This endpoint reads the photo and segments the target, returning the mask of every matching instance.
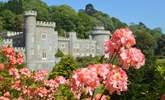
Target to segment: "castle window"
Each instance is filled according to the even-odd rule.
[[[47,36],[46,34],[41,34],[41,38],[42,40],[46,40]]]
[[[46,60],[47,57],[46,52],[47,51],[43,50],[42,55],[42,60]]]

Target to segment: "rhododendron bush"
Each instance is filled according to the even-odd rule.
[[[0,100],[9,100],[13,99],[24,100],[52,100],[56,99],[57,95],[59,95],[59,88],[63,85],[68,88],[70,92],[74,95],[74,98],[78,100],[82,99],[87,100],[106,100],[111,94],[115,93],[119,95],[123,92],[127,92],[128,79],[126,71],[130,68],[138,69],[145,64],[145,58],[142,52],[138,48],[133,47],[136,43],[135,38],[131,30],[126,28],[122,28],[124,29],[119,29],[114,32],[110,40],[106,41],[104,45],[105,45],[105,53],[106,53],[105,57],[108,58],[105,64],[93,64],[89,65],[85,68],[81,68],[74,71],[71,78],[66,79],[62,76],[58,76],[52,79],[48,79],[48,72],[41,70],[32,72],[26,67],[18,68],[19,65],[23,64],[23,54],[20,52],[14,52],[14,49],[9,47],[1,47],[0,50]],[[102,87],[103,91],[98,93],[97,89]],[[119,62],[114,64],[114,60],[116,60]],[[65,97],[61,99],[69,99]],[[107,94],[108,91],[108,96]]]

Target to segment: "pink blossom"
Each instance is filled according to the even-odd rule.
[[[92,95],[92,91],[98,86],[100,85],[100,80],[97,74],[96,69],[97,68],[93,68],[89,67],[91,68],[85,68],[79,69],[75,71],[72,78],[72,82],[71,89],[74,94],[78,93],[77,94],[76,97],[79,97],[81,94],[81,92],[80,93],[75,91],[80,91],[82,91],[78,89],[82,88],[82,90],[85,86],[87,88],[85,88],[90,95]]]
[[[23,64],[24,60],[23,59],[23,54],[20,52],[18,52],[17,57],[17,63],[20,64],[18,65]]]
[[[122,29],[117,29],[113,34],[111,40],[117,44],[117,45],[122,46],[128,47],[128,48],[136,44],[135,38],[132,32],[132,31],[127,28],[120,28]]]
[[[9,74],[13,76],[13,77],[17,79],[21,77],[20,76],[17,69],[13,67],[9,69]]]
[[[18,58],[23,58],[24,57],[22,53],[23,52],[18,52],[17,57]]]
[[[112,69],[112,64],[98,64],[97,71],[98,75],[104,80],[105,80],[108,73],[109,73],[110,69]]]
[[[23,64],[24,61],[23,58],[17,58],[17,61],[18,65]]]
[[[0,100],[11,100],[9,98],[2,96],[0,96]]]
[[[4,64],[1,64],[0,62],[0,71],[3,71],[4,69]]]
[[[44,87],[40,87],[35,90],[35,94],[41,97],[43,97],[47,96],[47,95],[49,91]]]
[[[11,56],[9,57],[10,61],[10,65],[11,63],[12,65],[16,64],[16,60],[15,56]]]
[[[106,54],[113,55],[120,47],[121,46],[116,43],[110,40],[109,40],[104,43],[105,51]]]
[[[19,97],[18,100],[26,100],[22,98],[24,97]]]
[[[19,91],[21,90],[22,84],[21,86],[21,82],[22,81],[18,80],[11,86],[14,90],[15,89]]]
[[[127,78],[126,72],[119,67],[117,67],[113,69],[108,73],[107,78],[105,82],[106,89],[108,90],[110,94],[114,93],[116,90],[117,94],[120,94],[121,91],[126,91],[127,89],[127,82],[128,76]]]
[[[44,70],[40,70],[40,71],[35,72],[33,78],[35,81],[40,81],[44,80],[45,76],[46,78],[48,74],[48,72]]]
[[[44,80],[44,85],[45,85],[52,88],[57,88],[59,84],[55,81],[57,80],[50,79],[52,80]]]
[[[66,83],[66,79],[62,76],[59,76],[55,78],[55,81],[60,84],[65,84]]]
[[[4,48],[3,50],[4,54],[8,57],[10,56],[14,56],[14,48],[7,47],[9,48]]]
[[[4,93],[3,96],[8,97],[10,97],[10,93],[8,91]]]
[[[102,97],[102,94],[97,94],[95,98],[95,100],[102,100],[106,100],[106,96],[104,94]],[[100,99],[100,98],[101,98],[102,99]]]
[[[123,64],[125,69],[128,69],[130,65],[131,66],[132,66],[136,69],[138,69],[145,64],[145,59],[144,54],[141,52],[142,51],[136,48],[129,48],[127,49],[121,49],[120,52],[119,58],[120,64]]]
[[[31,75],[31,73],[29,69],[25,67],[21,69],[20,68],[20,73],[23,75],[30,77]]]

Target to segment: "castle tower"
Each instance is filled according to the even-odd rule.
[[[32,67],[33,67],[35,59],[34,55],[35,41],[36,24],[36,20],[37,12],[35,11],[25,11],[24,16],[24,30],[25,40],[26,56],[27,66],[31,68]]]
[[[76,32],[69,32],[69,41],[70,39],[69,44],[69,54],[73,56],[74,56],[75,52],[74,54],[74,48],[76,44],[77,36],[76,37]]]
[[[109,39],[111,34],[110,33],[110,32],[105,30],[104,27],[100,26],[96,26],[98,27],[94,27],[94,29],[91,33],[92,39],[96,41],[96,54],[97,56],[101,56],[104,55],[104,42]]]

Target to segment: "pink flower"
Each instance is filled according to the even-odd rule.
[[[19,91],[21,90],[22,84],[21,86],[21,82],[22,81],[18,80],[11,86],[14,90],[15,89]]]
[[[104,43],[105,51],[106,54],[113,55],[115,52],[116,51],[120,48],[120,47],[121,46],[116,43],[110,40],[109,40]]]
[[[0,63],[0,71],[3,71],[4,69],[4,64]]]
[[[76,70],[73,75],[72,78],[71,91],[75,94],[77,94],[76,97],[79,97],[81,94],[81,92],[79,94],[79,92],[77,93],[77,91],[80,91],[82,90],[79,90],[80,88],[83,89],[85,86],[86,91],[91,95],[92,95],[92,91],[98,86],[100,85],[100,80],[96,71],[98,70],[94,67],[93,68],[91,67],[89,68],[84,68]]]
[[[104,80],[105,80],[107,75],[112,67],[112,64],[98,64],[97,71],[98,75]]]
[[[18,65],[23,64],[24,61],[23,58],[17,58],[17,61]]]
[[[47,96],[49,91],[44,87],[40,87],[35,90],[35,94],[41,97],[46,97]]]
[[[3,96],[8,97],[10,97],[10,93],[8,91],[4,93]]]
[[[55,81],[60,84],[65,84],[66,83],[66,79],[62,76],[59,76],[55,78]]]
[[[136,44],[135,38],[132,32],[132,31],[127,28],[120,28],[122,29],[117,29],[113,34],[111,40],[117,44],[117,45],[122,46],[128,47],[128,48]]]
[[[48,72],[44,70],[40,70],[40,71],[35,72],[33,78],[35,81],[40,81],[44,80],[44,79],[48,74]]]
[[[23,75],[30,77],[31,75],[31,73],[28,68],[24,67],[25,68],[20,69],[20,73]]]
[[[117,67],[113,69],[108,73],[107,78],[105,82],[105,86],[107,90],[108,90],[110,94],[114,93],[116,90],[117,94],[120,94],[121,91],[126,91],[127,89],[127,80],[128,78],[125,71],[118,67]]]
[[[18,52],[17,57],[18,58],[23,58],[24,57],[22,53],[20,52]]]
[[[17,57],[17,63],[20,64],[18,65],[23,64],[24,60],[23,59],[23,54],[20,52],[18,52]]]
[[[15,63],[16,65],[16,60],[15,56],[11,56],[9,57],[10,59],[10,64],[14,65]]]
[[[50,80],[44,80],[44,85],[45,85],[52,88],[56,88],[60,85],[56,82],[57,81],[52,79]]]
[[[8,57],[10,56],[14,56],[14,48],[11,48],[7,47],[9,48],[4,48],[3,50],[4,54]]]
[[[123,64],[125,69],[128,69],[130,65],[131,66],[132,66],[136,69],[138,69],[145,64],[145,59],[144,54],[141,52],[142,51],[136,48],[129,48],[127,49],[121,49],[120,51],[119,58],[120,64]]]
[[[17,79],[21,77],[20,76],[17,69],[13,67],[9,69],[9,74],[13,76],[13,77]]]
[[[22,98],[24,97],[19,97],[18,100],[26,100]]]
[[[0,96],[0,100],[11,100],[9,98],[2,96]]]
[[[95,100],[106,100],[106,96],[104,95],[102,96],[102,94],[98,94],[96,95]],[[101,97],[102,96],[102,97]],[[101,98],[101,99],[100,99]]]

